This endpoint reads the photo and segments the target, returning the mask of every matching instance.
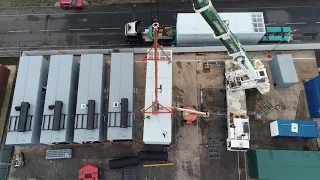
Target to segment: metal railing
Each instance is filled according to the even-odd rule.
[[[18,131],[18,127],[20,116],[10,116],[9,121],[7,132],[13,132]],[[31,131],[31,126],[33,118],[33,115],[29,115],[27,119],[26,126],[25,132],[26,131]],[[13,129],[10,128],[12,124],[14,124]]]
[[[108,127],[120,127],[120,125],[121,112],[108,112]],[[132,125],[131,121],[133,121],[134,113],[130,112],[128,112],[128,126],[126,127],[132,127]],[[117,125],[118,123],[119,125]]]
[[[53,121],[54,115],[43,115],[42,118],[42,122],[41,129],[44,130],[53,130]],[[60,125],[60,129],[65,129],[65,122],[67,114],[61,114]]]
[[[87,123],[83,123],[88,120],[87,119],[86,117],[85,119],[85,115],[87,118],[87,114],[76,114],[75,119],[75,129],[86,129],[87,127]],[[99,122],[98,120],[100,113],[95,113],[94,116],[94,124],[93,129],[97,129],[98,127],[98,122]],[[80,124],[80,127],[77,126]]]

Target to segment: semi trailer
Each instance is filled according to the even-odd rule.
[[[142,23],[141,21],[133,21],[135,22],[130,22],[125,25],[125,41],[130,44],[153,44],[154,39],[152,30],[153,28],[151,24],[148,28],[143,28]],[[158,40],[159,44],[168,46],[171,45],[175,45],[176,33],[176,31],[174,27],[170,25],[163,25],[159,27],[158,38]],[[153,21],[155,22],[158,20],[154,18],[153,17]]]
[[[263,43],[288,43],[293,41],[290,27],[265,27],[263,13],[261,12],[247,12],[243,13],[218,13],[224,21],[243,44],[249,45]],[[180,46],[180,47],[221,45],[221,42],[217,39],[212,38],[213,31],[200,14],[194,13],[178,13],[177,18],[176,26],[168,25],[160,25],[159,34],[159,44],[166,46]],[[145,44],[145,45],[153,43],[152,25],[144,27],[142,21],[134,21],[126,24],[125,27],[125,40],[128,44],[137,45]],[[153,22],[157,21],[157,18],[153,17]]]

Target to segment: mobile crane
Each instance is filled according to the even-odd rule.
[[[227,149],[230,151],[247,151],[249,147],[250,134],[249,121],[247,114],[245,102],[245,89],[257,88],[258,91],[262,94],[266,94],[270,89],[270,85],[266,70],[260,60],[253,62],[237,38],[230,30],[227,23],[223,21],[216,10],[213,6],[211,0],[192,0],[195,12],[200,13],[205,20],[212,29],[214,31],[213,36],[221,41],[228,51],[229,56],[231,56],[234,66],[231,71],[229,67],[226,66],[226,74],[227,104],[228,108],[227,113],[228,135],[227,142]]]

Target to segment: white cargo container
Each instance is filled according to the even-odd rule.
[[[213,31],[207,23],[200,14],[196,13],[178,13],[176,26],[177,34],[177,46],[199,46],[218,45],[222,45],[219,39],[214,39],[213,35]],[[257,44],[265,34],[265,27],[263,13],[261,12],[247,12],[243,13],[219,13],[222,19],[228,23],[231,31],[238,37],[242,44]]]

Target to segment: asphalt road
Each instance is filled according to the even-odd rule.
[[[98,6],[88,7],[80,11],[68,10],[67,11],[53,8],[11,9],[0,9],[0,48],[5,49],[37,49],[43,47],[49,48],[60,47],[67,47],[71,48],[84,47],[104,47],[117,46],[115,47],[127,46],[124,42],[124,26],[128,21],[137,20],[142,20],[147,27],[150,24],[152,15],[158,15],[160,23],[175,25],[177,13],[182,12],[193,12],[192,3],[174,4],[138,4],[134,6],[131,4],[112,6]],[[254,4],[222,2],[215,4],[218,12],[264,12],[266,26],[291,26],[294,30],[296,42],[315,42],[320,39],[320,6],[309,6],[305,7],[287,6],[284,5],[280,7],[265,6],[269,4]]]

